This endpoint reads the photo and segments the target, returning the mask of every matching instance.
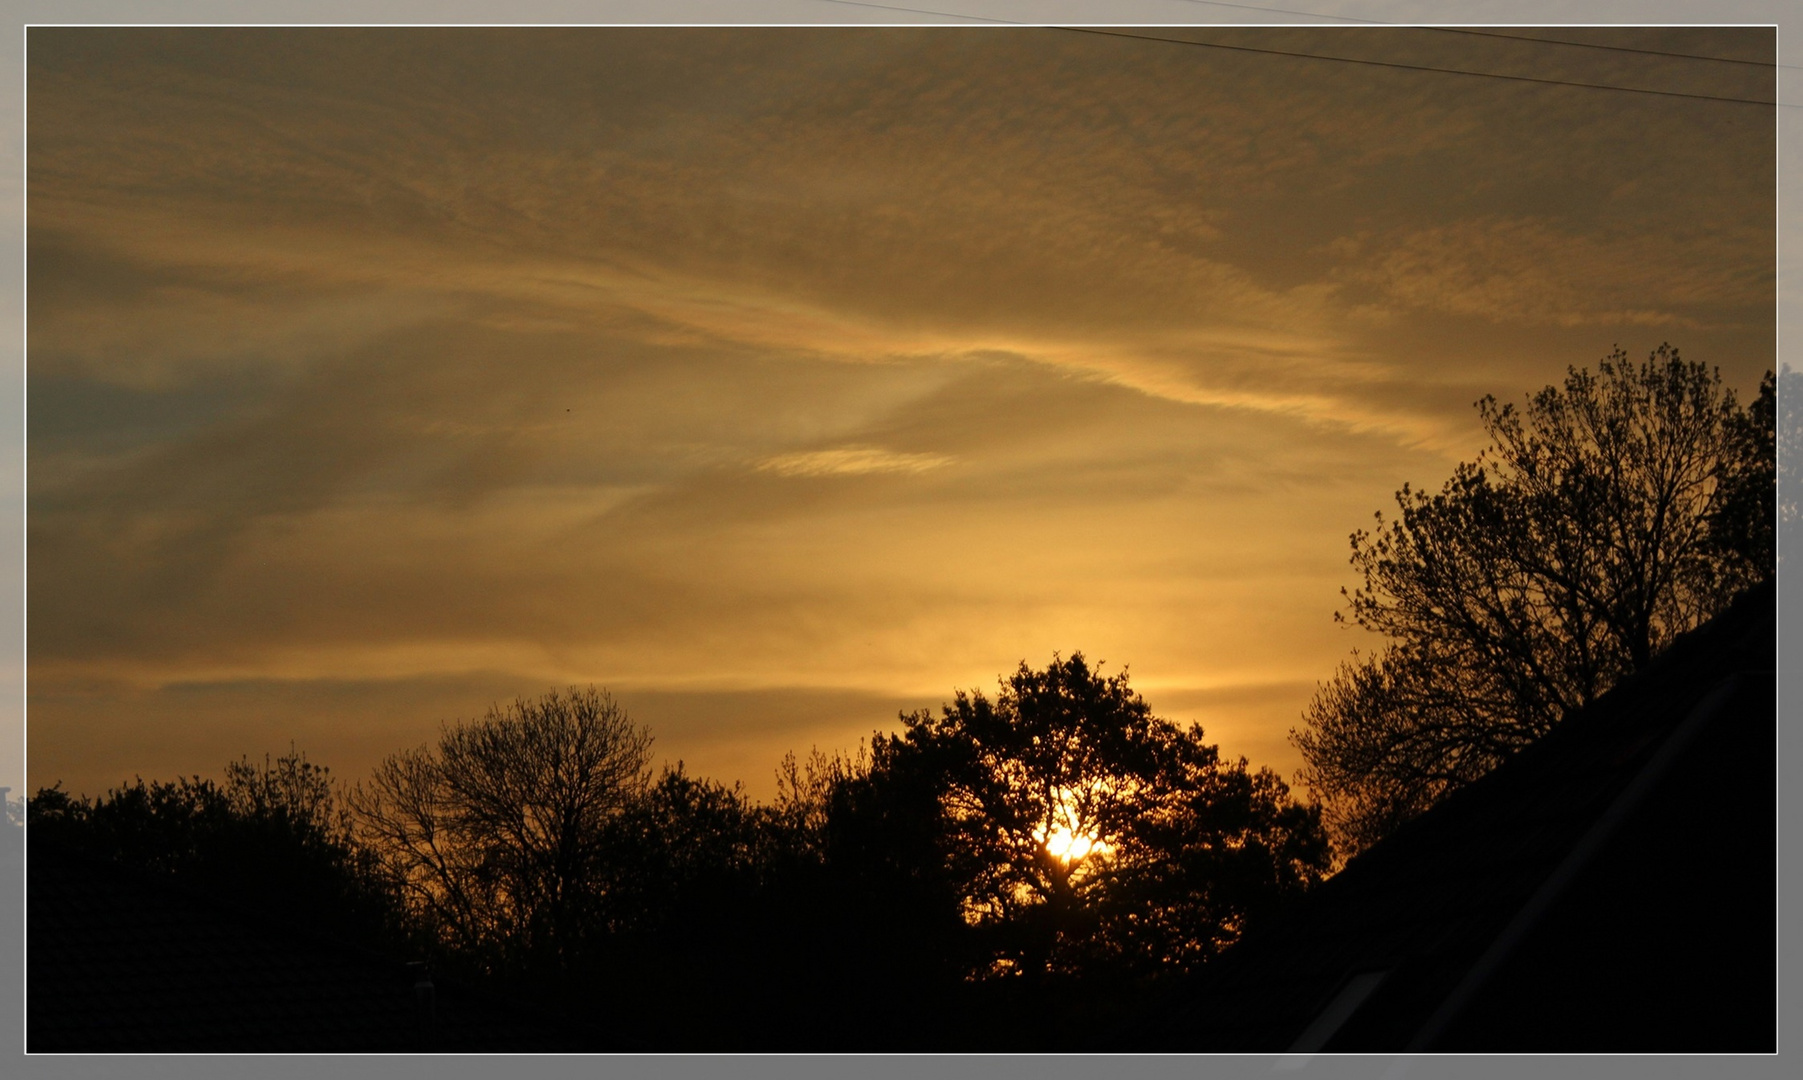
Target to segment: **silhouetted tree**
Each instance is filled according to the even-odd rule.
[[[542,1000],[557,1000],[629,1028],[658,1046],[726,1050],[744,1045],[722,1036],[744,1037],[744,996],[757,990],[744,984],[757,973],[742,954],[757,938],[744,910],[758,887],[761,851],[758,812],[738,787],[690,776],[679,764],[628,796],[598,828],[580,916],[564,928],[556,965],[540,964],[520,989]],[[696,1031],[696,1016],[709,1017],[704,1031]]]
[[[935,760],[901,738],[876,735],[866,755],[811,758],[802,785],[785,784],[785,790],[814,808],[800,814],[791,801],[785,820],[812,826],[786,834],[796,839],[798,855],[776,881],[804,909],[826,963],[822,981],[833,988],[846,1022],[859,1013],[907,1011],[914,1021],[875,1044],[847,1048],[921,1050],[965,1045],[947,1029],[956,1022],[981,1023],[958,993],[970,973],[987,966],[981,948],[964,916],[966,884],[983,873],[983,855],[954,842],[945,805],[946,779]]]
[[[68,793],[59,786],[40,789],[27,805],[34,853],[51,856],[71,850],[168,875],[193,888],[274,919],[308,925],[382,949],[399,944],[399,907],[372,856],[351,837],[344,803],[327,768],[310,763],[303,752],[292,751],[259,765],[246,759],[226,765],[223,783],[192,776],[171,782],[141,780],[93,799]]]
[[[1562,387],[1547,386],[1521,410],[1487,397],[1476,404],[1493,444],[1473,462],[1461,464],[1437,495],[1404,488],[1397,495],[1398,517],[1352,535],[1352,564],[1364,579],[1339,617],[1389,638],[1387,646],[1349,662],[1317,693],[1292,739],[1305,759],[1299,778],[1322,800],[1342,851],[1359,851],[1451,790],[1476,778],[1643,664],[1672,638],[1718,612],[1739,591],[1770,574],[1774,563],[1774,381],[1768,374],[1752,407],[1743,411],[1716,373],[1663,345],[1639,366],[1617,349],[1595,373],[1571,368]]]
[[[360,835],[379,854],[418,920],[464,957],[494,971],[554,969],[602,905],[603,865],[612,823],[646,790],[649,737],[605,691],[573,689],[490,709],[482,719],[446,726],[437,744],[391,755],[350,796]]]
[[[1317,879],[1327,868],[1328,850],[1317,812],[1290,801],[1286,786],[1271,772],[1223,762],[1196,725],[1186,731],[1153,715],[1122,674],[1103,677],[1075,653],[1036,672],[1023,663],[992,701],[981,693],[960,693],[936,715],[924,710],[904,717],[904,733],[876,739],[870,785],[892,784],[912,795],[913,808],[890,828],[907,846],[889,841],[927,880],[955,886],[959,912],[979,944],[980,976],[1086,975],[1104,969],[1143,975],[1187,971],[1233,941],[1249,919]]]
[[[856,751],[825,753],[815,748],[805,760],[792,753],[786,754],[776,771],[777,790],[769,811],[774,828],[772,835],[778,843],[789,845],[783,854],[793,857],[819,857],[824,854],[832,821],[832,801],[851,784],[868,777],[871,771],[871,761],[867,747],[861,742]]]
[[[288,754],[272,759],[266,754],[260,766],[246,757],[226,765],[219,790],[229,812],[240,819],[281,822],[314,841],[344,843],[351,839],[351,815],[328,768],[308,762],[305,754],[292,748]]]
[[[755,888],[765,864],[767,842],[766,813],[751,803],[740,786],[689,776],[680,762],[628,802],[604,829],[597,872],[603,896],[595,929],[627,935],[694,934],[696,924],[718,919],[720,905],[739,903]]]

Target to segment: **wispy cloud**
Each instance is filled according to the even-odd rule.
[[[70,778],[109,730],[148,755],[156,740],[129,715],[169,718],[218,687],[182,772],[263,748],[233,742],[232,708],[302,724],[300,702],[337,701],[343,723],[309,722],[318,757],[354,775],[386,714],[448,709],[455,692],[597,680],[645,694],[720,694],[717,742],[782,754],[767,701],[739,717],[730,695],[827,687],[876,714],[809,713],[855,740],[902,698],[990,684],[998,672],[1078,647],[1131,668],[1149,686],[1304,685],[1347,647],[1327,617],[1345,580],[1345,537],[1406,480],[1430,486],[1479,445],[1471,400],[1523,392],[1609,351],[1673,340],[1747,387],[1771,361],[1771,136],[1704,108],[1034,30],[162,30],[41,28],[29,50],[32,764]],[[1196,697],[1242,745],[1273,753],[1290,689],[1248,704]],[[1360,54],[1422,61],[1422,52],[1489,45],[1361,30]],[[1666,29],[1657,47],[1713,51],[1764,31]],[[1304,46],[1322,30],[1233,31]],[[672,753],[702,724],[687,704]]]
[[[1769,305],[1774,279],[1772,266],[1724,255],[1733,250],[1753,250],[1770,241],[1769,231],[1745,225],[1737,235],[1690,228],[1650,235],[1642,231],[1570,233],[1545,220],[1486,217],[1406,232],[1385,242],[1346,237],[1335,248],[1347,258],[1335,275],[1340,281],[1377,290],[1385,302],[1409,308],[1477,317],[1498,324],[1696,329],[1705,321]]]
[[[951,464],[953,459],[944,455],[916,453],[900,453],[870,446],[850,446],[811,451],[801,451],[773,456],[758,463],[758,468],[786,476],[845,476],[878,473],[916,474]]]

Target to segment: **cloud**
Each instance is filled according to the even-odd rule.
[[[364,754],[392,705],[397,741],[453,699],[597,680],[651,695],[776,695],[674,709],[696,731],[712,708],[766,716],[799,687],[866,703],[941,694],[1074,647],[1126,664],[1149,686],[1292,685],[1329,670],[1346,645],[1327,619],[1345,575],[1345,537],[1405,481],[1431,486],[1480,445],[1470,401],[1530,389],[1641,331],[1668,336],[1745,384],[1770,362],[1770,138],[1706,111],[1569,94],[1039,30],[504,30],[469,32],[38,29],[30,49],[30,628],[34,770],[63,768],[118,729],[148,756],[157,738],[130,710],[178,725],[186,686],[259,686],[232,707],[298,724],[303,701],[348,718],[317,729]],[[1247,733],[1278,723],[1289,690],[1192,700]],[[1373,56],[1432,52],[1427,34],[1362,36]],[[192,744],[226,749],[234,721],[221,706]],[[793,747],[722,732],[743,760]],[[807,726],[839,722],[812,702]],[[1271,40],[1320,44],[1307,29]]]
[[[1405,232],[1380,242],[1344,238],[1335,250],[1350,257],[1335,273],[1339,281],[1376,290],[1385,302],[1403,307],[1473,316],[1495,323],[1563,326],[1640,326],[1671,330],[1696,328],[1705,320],[1769,305],[1774,285],[1773,267],[1732,257],[1728,252],[1770,241],[1769,230],[1747,229],[1737,235],[1668,233],[1574,234],[1546,221],[1489,216]]]
[[[953,459],[944,455],[913,453],[899,453],[869,446],[850,446],[813,451],[803,451],[777,455],[760,461],[757,468],[786,476],[837,476],[888,473],[916,474],[951,464]]]
[[[158,267],[211,267],[210,281],[257,280],[319,295],[311,306],[227,308],[217,286],[163,295],[96,320],[90,307],[43,328],[47,357],[78,356],[99,379],[174,361],[336,347],[340,336],[457,309],[496,326],[559,326],[676,344],[785,350],[857,363],[1006,351],[1180,401],[1285,412],[1388,431],[1405,442],[1444,438],[1444,426],[1380,391],[1395,383],[1396,311],[1568,326],[1696,326],[1724,303],[1756,302],[1769,283],[1721,270],[1757,239],[1734,232],[1701,249],[1705,228],[1661,250],[1643,219],[1599,237],[1595,222],[1520,215],[1516,206],[1574,202],[1572,179],[1643,216],[1703,205],[1718,220],[1734,203],[1748,151],[1711,141],[1700,181],[1646,167],[1655,146],[1703,138],[1689,114],[1675,114],[1660,143],[1634,150],[1650,105],[1569,94],[1538,101],[1482,82],[1349,74],[1345,67],[1042,32],[824,31],[811,35],[651,31],[473,37],[425,60],[379,32],[339,32],[274,50],[257,34],[218,32],[162,41],[92,32],[113,79],[132,79],[137,106],[93,89],[91,73],[53,46],[34,51],[33,227],[64,227]],[[1359,38],[1357,48],[1419,60],[1425,42],[1397,35]],[[1318,47],[1319,31],[1270,32]],[[1602,152],[1570,132],[1610,136]]]

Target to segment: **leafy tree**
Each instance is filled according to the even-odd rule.
[[[765,864],[768,845],[765,814],[751,804],[740,787],[689,776],[680,762],[635,796],[607,825],[602,845],[605,855],[596,869],[604,891],[604,925],[612,933],[656,934],[676,926],[681,932],[693,932],[693,926],[678,925],[728,895],[741,896],[754,889]]]
[[[1292,738],[1305,759],[1299,778],[1321,799],[1342,850],[1359,851],[1457,786],[1468,783],[1642,666],[1672,638],[1721,610],[1736,593],[1771,573],[1774,562],[1774,380],[1768,374],[1752,407],[1742,410],[1715,372],[1663,345],[1639,366],[1618,349],[1592,372],[1571,368],[1562,387],[1547,386],[1520,409],[1487,396],[1476,405],[1493,444],[1473,462],[1461,464],[1437,495],[1404,488],[1397,494],[1398,517],[1352,535],[1352,564],[1365,580],[1339,616],[1389,639],[1379,651],[1348,661],[1317,694]]]
[[[604,858],[614,820],[646,791],[650,738],[605,691],[573,689],[490,709],[482,719],[446,726],[437,744],[391,755],[350,796],[359,832],[380,857],[417,918],[445,944],[495,971],[555,968],[602,906]]]
[[[219,791],[229,813],[241,819],[279,822],[318,843],[348,843],[352,837],[350,813],[328,768],[310,763],[304,753],[291,748],[289,753],[273,760],[266,754],[261,767],[247,758],[227,764]]]
[[[328,768],[310,763],[303,752],[294,751],[258,765],[246,759],[226,765],[223,783],[192,776],[171,782],[138,780],[93,799],[68,793],[59,785],[38,791],[28,805],[34,853],[54,857],[63,851],[77,851],[164,874],[197,890],[287,922],[309,925],[380,948],[393,943],[399,929],[397,908],[371,856],[350,835],[343,801]]]
[[[867,746],[861,742],[856,752],[827,754],[815,748],[805,761],[792,752],[786,754],[776,771],[777,793],[769,809],[775,839],[789,849],[782,853],[791,857],[819,857],[824,854],[832,823],[833,800],[850,785],[869,777],[872,766]]]
[[[876,740],[869,786],[902,788],[917,805],[915,813],[891,824],[891,832],[911,841],[915,872],[953,885],[961,916],[979,944],[980,976],[1087,975],[1103,969],[1149,975],[1189,970],[1234,940],[1248,920],[1317,879],[1327,867],[1328,850],[1317,812],[1290,801],[1286,786],[1271,772],[1223,762],[1196,725],[1186,731],[1154,715],[1121,674],[1102,677],[1078,653],[1036,672],[1025,665],[1001,684],[997,698],[961,692],[936,715],[924,710],[904,717],[905,732]]]
[[[844,1004],[865,1012],[907,1008],[917,1021],[902,1039],[881,1044],[884,1049],[943,1049],[918,1029],[922,1024],[943,1034],[956,991],[969,973],[987,966],[964,915],[966,886],[983,872],[982,855],[957,844],[949,829],[944,799],[947,779],[934,755],[903,738],[876,735],[865,754],[812,757],[799,785],[785,780],[777,803],[793,853],[775,883],[808,910],[824,957],[854,957],[855,965],[830,974]]]

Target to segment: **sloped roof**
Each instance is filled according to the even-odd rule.
[[[1116,1049],[1226,1052],[1447,1051],[1511,1052],[1773,1051],[1776,1044],[1776,835],[1775,592],[1767,585],[1742,596],[1727,612],[1678,640],[1652,663],[1481,780],[1456,793],[1357,858],[1283,916],[1250,934],[1176,1003],[1119,1034]]]
[[[431,1011],[423,1022],[412,970],[347,945],[259,921],[254,912],[232,912],[161,877],[84,854],[32,850],[28,867],[27,962],[27,1052],[51,1052],[278,1052],[515,1052],[577,1049],[579,1039],[567,1026],[434,978]]]

